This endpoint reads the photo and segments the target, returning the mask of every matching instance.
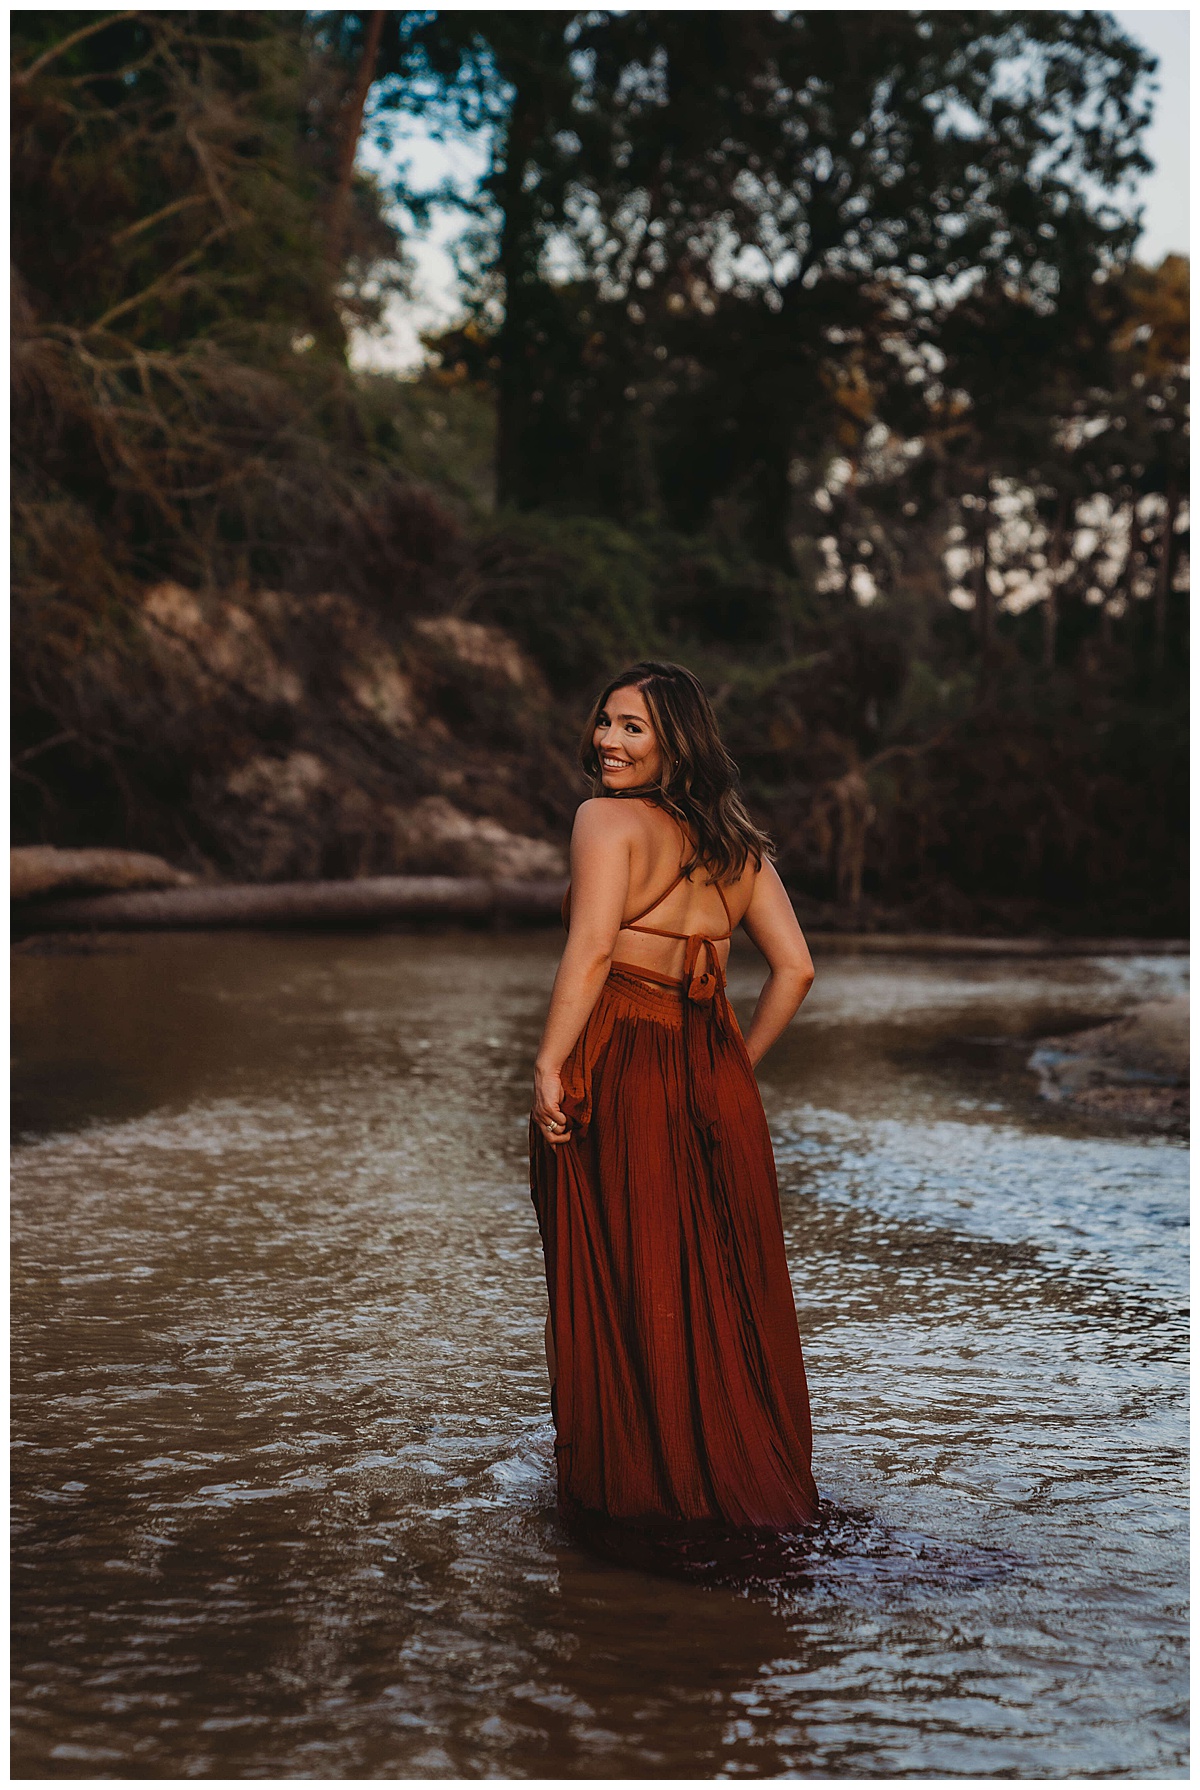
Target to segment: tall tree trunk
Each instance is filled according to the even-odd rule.
[[[1166,662],[1166,643],[1173,541],[1179,502],[1179,490],[1174,475],[1168,475],[1166,496],[1166,507],[1157,568],[1154,603],[1153,663],[1156,671],[1163,672]]]
[[[752,484],[754,513],[752,544],[758,555],[788,575],[796,572],[796,558],[791,541],[791,529],[794,493],[789,474],[793,447],[790,427],[786,433],[779,426],[768,432],[765,426],[761,458]]]
[[[749,392],[754,408],[753,438],[742,450],[741,466],[749,472],[744,485],[750,508],[748,539],[756,555],[791,576],[798,570],[791,537],[796,496],[790,475],[797,442],[798,420],[815,411],[828,397],[813,358],[805,353],[804,344],[821,340],[821,320],[812,316],[812,295],[794,279],[784,290],[782,309],[762,319],[762,350],[772,368],[769,393]],[[858,448],[848,456],[852,464],[851,482],[844,495],[841,535],[846,528],[858,528],[856,487]]]
[[[986,693],[990,686],[992,670],[994,622],[994,610],[993,597],[988,577],[989,565],[990,497],[984,496],[978,548],[978,560],[976,578],[976,625],[980,659],[980,689]]]
[[[337,268],[345,252],[354,167],[366,102],[374,76],[386,14],[381,11],[370,14],[364,43],[353,86],[343,108],[337,151],[336,184],[330,207],[328,246],[330,264]]]
[[[1128,506],[1128,535],[1123,563],[1112,593],[1113,597],[1122,599],[1125,625],[1121,632],[1120,644],[1127,657],[1135,652],[1139,629],[1134,619],[1136,614],[1136,600],[1133,593],[1133,583],[1135,571],[1135,555],[1138,543],[1138,521],[1135,501]]]
[[[499,261],[504,285],[504,318],[499,335],[498,413],[496,447],[496,487],[498,502],[524,507],[539,497],[529,460],[528,424],[536,399],[534,385],[539,372],[533,337],[538,251],[533,194],[525,191],[525,172],[538,135],[540,116],[532,84],[510,74],[515,90],[507,125],[504,165],[493,182],[502,215]]]
[[[1055,667],[1059,608],[1058,593],[1058,581],[1063,555],[1067,505],[1065,495],[1060,493],[1057,498],[1055,520],[1050,553],[1050,579],[1043,614],[1043,666],[1049,672]]]

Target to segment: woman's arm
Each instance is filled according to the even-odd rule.
[[[558,1145],[570,1136],[562,1106],[561,1068],[580,1035],[607,978],[629,892],[632,830],[629,808],[621,802],[597,798],[585,802],[577,812],[571,842],[571,915],[569,935],[557,972],[544,1031],[536,1060],[533,1113],[547,1142]],[[562,1128],[555,1132],[546,1131],[550,1121]]]
[[[815,969],[791,902],[773,865],[765,859],[755,879],[755,887],[742,922],[747,933],[768,961],[769,971],[744,1042],[752,1065],[756,1065],[787,1026],[812,986]]]

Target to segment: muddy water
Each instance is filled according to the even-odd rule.
[[[745,1591],[702,1589],[591,1561],[568,1546],[553,1514],[540,1255],[524,1170],[527,1075],[559,942],[551,934],[516,937],[191,936],[117,942],[103,955],[16,958],[15,1452],[18,1775],[52,1777],[1183,1776],[1181,1378],[1185,1157],[1179,1142],[1039,1104],[1016,1041],[1110,1015],[1181,986],[1183,965],[1170,959],[947,963],[829,958],[803,1017],[762,1069],[815,1408],[817,1482],[844,1509],[798,1583]],[[730,974],[743,1016],[756,974],[750,953]]]

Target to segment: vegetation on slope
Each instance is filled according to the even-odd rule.
[[[1103,14],[871,14],[686,15],[174,13],[14,14],[14,817],[18,840],[152,849],[202,873],[271,878],[552,860],[580,793],[570,754],[587,693],[619,661],[651,653],[684,659],[712,688],[754,805],[778,838],[782,870],[808,913],[829,923],[1181,931],[1184,900],[1187,264],[1137,265],[1133,228],[1096,198],[1140,165],[1142,56]],[[350,371],[346,347],[407,277],[389,194],[350,168],[358,137],[414,112],[445,129],[489,129],[494,165],[470,202],[469,317],[430,346],[429,368],[411,381]],[[1021,96],[1000,78],[1018,54],[1040,73]]]

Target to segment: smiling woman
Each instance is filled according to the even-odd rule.
[[[592,750],[598,760],[605,788],[615,792],[624,787],[634,788],[651,771],[656,781],[661,777],[662,753],[655,735],[644,697],[636,690],[621,694],[632,703],[631,709],[610,715],[608,711],[615,706],[610,699],[600,710],[591,729]]]
[[[531,1188],[545,1250],[550,1308],[547,1337],[561,1510],[581,1538],[610,1552],[659,1567],[695,1570],[702,1559],[744,1556],[748,1544],[804,1528],[817,1517],[807,1389],[781,1227],[774,1161],[752,1068],[788,1024],[813,982],[812,960],[763,838],[746,813],[706,695],[693,675],[677,665],[645,662],[613,679],[595,707],[581,753],[599,793],[579,809],[573,834],[569,932],[537,1061],[531,1135]],[[741,923],[771,969],[745,1041],[726,999],[724,975],[732,931]]]

